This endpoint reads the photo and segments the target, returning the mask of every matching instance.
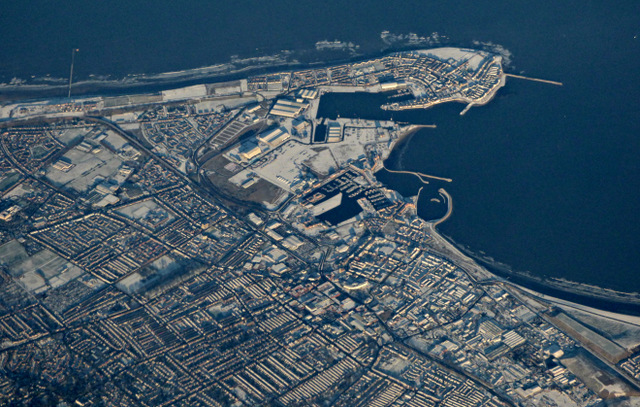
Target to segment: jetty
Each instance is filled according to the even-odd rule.
[[[416,176],[424,184],[429,184],[429,182],[422,178],[434,179],[451,183],[453,180],[449,178],[435,176],[413,171],[399,170],[392,170],[385,167],[383,162],[382,167],[387,171],[393,173],[404,174],[408,174]]]
[[[512,74],[504,74],[508,77],[511,77],[519,79],[521,79],[538,82],[550,84],[558,86],[563,86],[563,84],[564,83],[555,81],[543,79],[529,77],[520,75]]]
[[[447,202],[447,211],[445,215],[440,219],[436,221],[433,222],[433,227],[435,227],[440,224],[447,220],[450,216],[453,210],[452,199],[450,195],[444,188],[440,188],[438,192],[444,197],[446,198]]]

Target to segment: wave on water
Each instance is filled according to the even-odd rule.
[[[347,52],[352,55],[357,55],[357,51],[359,50],[360,46],[351,42],[346,42],[338,40],[330,41],[325,40],[316,42],[315,47],[316,51],[342,51]]]
[[[508,68],[513,68],[512,63],[512,53],[508,49],[501,45],[488,41],[483,42],[483,41],[474,40],[472,43],[476,48],[480,49],[502,56],[502,63],[503,67]]]
[[[188,81],[209,81],[238,79],[240,74],[246,75],[280,69],[290,69],[315,65],[336,63],[365,57],[368,52],[383,53],[393,50],[412,49],[447,46],[453,44],[448,36],[435,32],[430,34],[404,33],[393,33],[389,31],[382,31],[380,37],[382,48],[375,50],[362,51],[360,45],[341,39],[329,40],[325,39],[315,42],[312,47],[293,50],[285,50],[269,55],[259,55],[242,58],[233,54],[228,61],[196,68],[157,73],[131,73],[123,76],[90,74],[78,77],[74,75],[74,88],[80,90],[79,94],[85,93],[82,89],[97,91],[101,89],[132,88],[140,86],[179,84]],[[40,77],[32,76],[5,78],[0,77],[0,92],[36,93],[43,90],[65,88],[68,84],[69,77],[57,77],[48,74]],[[504,64],[511,64],[511,53],[501,45],[490,42],[473,41],[473,44],[488,51],[502,55]]]
[[[428,35],[420,35],[412,32],[404,34],[400,33],[392,33],[386,30],[381,32],[380,37],[385,45],[388,47],[405,47],[428,46],[440,46],[449,43],[450,39],[445,35],[435,32]]]
[[[526,271],[518,271],[506,264],[498,261],[481,251],[475,251],[466,245],[458,243],[452,238],[439,231],[438,233],[464,254],[471,258],[496,276],[506,279],[515,284],[549,296],[607,311],[618,312],[625,314],[640,316],[640,293],[634,292],[624,292],[569,280],[562,278],[555,278],[544,276],[538,276]]]
[[[318,63],[322,61],[342,60],[359,56],[358,51],[360,46],[349,41],[344,41],[337,39],[330,41],[325,39],[316,42],[312,48],[295,50],[283,50],[277,53],[269,55],[260,55],[243,58],[233,54],[227,62],[176,71],[156,73],[130,73],[123,76],[90,74],[78,79],[74,84],[100,84],[108,86],[132,86],[156,83],[198,79],[214,79],[256,69],[266,69],[287,66],[293,66],[308,63]],[[30,87],[57,86],[67,86],[69,77],[56,77],[49,75],[24,77],[0,78],[0,89],[26,89]]]

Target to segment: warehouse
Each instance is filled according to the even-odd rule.
[[[257,146],[253,148],[239,154],[241,158],[245,161],[250,161],[254,158],[258,156],[262,153],[262,150]]]
[[[384,92],[405,88],[407,84],[403,81],[399,81],[397,82],[389,82],[381,83],[380,85],[382,93],[383,92]]]
[[[304,99],[314,99],[318,97],[318,90],[316,89],[303,89],[299,91],[299,96]]]
[[[272,148],[274,148],[289,140],[290,134],[280,128],[276,128],[266,132],[259,135],[257,138],[259,142],[263,143]]]
[[[302,112],[308,105],[307,103],[292,101],[283,99],[279,99],[275,104],[271,110],[269,114],[280,116],[292,118],[299,116]]]
[[[341,127],[340,123],[336,122],[335,122],[328,124],[327,133],[327,137],[326,141],[329,143],[341,142]]]

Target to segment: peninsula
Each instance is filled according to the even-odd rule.
[[[444,188],[439,191],[449,206],[445,218],[427,223],[416,215],[416,200],[386,188],[374,177],[396,143],[419,127],[395,122],[317,116],[323,94],[330,92],[384,93],[390,101],[379,107],[389,110],[423,109],[445,102],[465,103],[468,108],[488,103],[506,82],[500,56],[470,49],[441,48],[396,53],[374,59],[328,67],[272,73],[229,82],[201,84],[149,94],[17,102],[0,106],[0,399],[5,404],[168,406],[322,405],[343,406],[461,406],[616,405],[640,394],[640,319],[602,312],[544,296],[496,277],[437,234],[436,225],[455,215],[453,198]],[[455,180],[412,172],[422,182]]]

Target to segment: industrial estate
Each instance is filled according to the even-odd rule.
[[[198,85],[151,94],[16,103],[0,107],[0,403],[4,405],[109,406],[557,406],[637,405],[640,379],[640,324],[637,320],[569,304],[554,303],[494,276],[467,258],[436,233],[435,225],[416,216],[416,197],[404,197],[384,187],[374,176],[395,145],[418,127],[389,121],[317,117],[321,97],[328,92],[368,92],[389,94],[384,110],[424,109],[443,102],[461,102],[469,107],[488,103],[505,81],[500,57],[486,52],[454,48],[400,52],[376,59],[323,68],[265,74],[231,82]],[[441,189],[441,199],[452,207],[451,197]]]

